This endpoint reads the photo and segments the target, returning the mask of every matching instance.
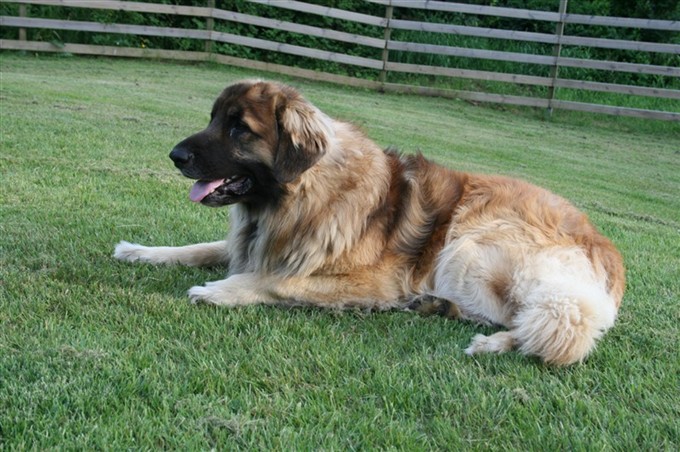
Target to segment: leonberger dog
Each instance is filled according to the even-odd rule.
[[[232,307],[257,304],[310,305],[333,308],[357,307],[382,310],[395,308],[442,312],[454,317],[507,328],[489,336],[475,335],[466,353],[518,351],[560,366],[584,360],[605,330],[613,326],[624,291],[624,266],[618,250],[571,203],[544,189],[507,177],[459,172],[436,165],[420,155],[403,155],[393,149],[383,150],[355,125],[330,118],[288,85],[261,81],[245,81],[228,86],[214,102],[208,127],[178,143],[169,156],[183,175],[196,181],[190,191],[190,200],[210,207],[232,205],[227,240],[177,247],[149,247],[121,241],[115,248],[115,257],[123,261],[196,266],[228,265],[227,278],[189,289],[190,301]]]

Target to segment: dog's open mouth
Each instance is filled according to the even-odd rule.
[[[218,200],[225,201],[245,195],[252,187],[253,183],[249,177],[240,175],[228,178],[209,181],[203,180],[199,180],[192,186],[189,197],[192,201],[197,202],[211,203]]]

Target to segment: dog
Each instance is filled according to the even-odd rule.
[[[482,352],[503,352],[513,349],[559,366],[583,361],[606,330],[613,326],[626,286],[623,259],[613,244],[596,230],[585,215],[561,197],[526,182],[505,177],[458,172],[430,162],[420,154],[403,155],[393,149],[383,150],[355,125],[330,118],[288,85],[254,80],[229,85],[214,102],[208,127],[178,143],[169,156],[183,175],[196,181],[188,194],[192,201],[214,207],[232,205],[227,240],[176,247],[150,247],[120,241],[113,256],[122,261],[197,266],[228,265],[227,278],[189,289],[190,301],[232,307],[259,304],[310,305],[332,308],[358,307],[378,310],[411,308],[423,311],[440,311],[449,316],[507,328],[489,336],[477,334],[466,351],[470,355]]]

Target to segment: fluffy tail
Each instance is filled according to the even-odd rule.
[[[524,354],[537,356],[547,363],[557,365],[566,365],[583,361],[595,346],[596,342],[614,322],[616,315],[616,310],[613,303],[600,304],[601,300],[595,301],[581,298],[551,297],[541,302],[519,310],[513,322],[515,328],[488,336],[479,334],[474,337],[470,345],[465,351],[471,355],[482,352],[502,353],[517,347]]]
[[[545,362],[558,365],[565,365],[582,361],[588,355],[604,332],[614,324],[616,313],[614,302],[606,296],[593,298],[561,296],[551,296],[538,303],[527,306],[517,312],[514,322],[515,327],[511,332],[516,345],[523,354],[540,356]]]
[[[477,335],[466,352],[472,354],[479,352],[502,352],[515,348],[524,354],[539,356],[547,363],[565,365],[581,361],[586,358],[604,332],[614,324],[618,304],[615,296],[608,293],[606,281],[596,275],[584,254],[579,249],[560,249],[556,248],[530,257],[514,274],[510,296],[513,312],[510,320],[506,325],[511,330],[489,336]]]

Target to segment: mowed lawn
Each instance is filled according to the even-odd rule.
[[[547,122],[541,112],[475,105],[444,99],[381,94],[213,65],[0,53],[0,449],[212,449],[290,450],[385,449],[410,450],[677,450],[680,446],[680,124],[558,112]],[[493,328],[400,312],[333,311],[304,308],[251,307],[232,310],[188,304],[186,289],[223,276],[223,270],[123,264],[112,259],[113,246],[121,239],[153,245],[178,245],[222,239],[228,228],[228,210],[203,207],[187,200],[191,182],[179,176],[167,156],[174,143],[206,126],[212,102],[227,83],[252,76],[289,81],[328,114],[357,123],[380,144],[423,154],[451,168],[519,177],[544,186],[575,202],[619,246],[627,265],[628,287],[617,323],[585,363],[558,369],[515,353],[469,357],[462,352],[474,334],[493,332]]]

